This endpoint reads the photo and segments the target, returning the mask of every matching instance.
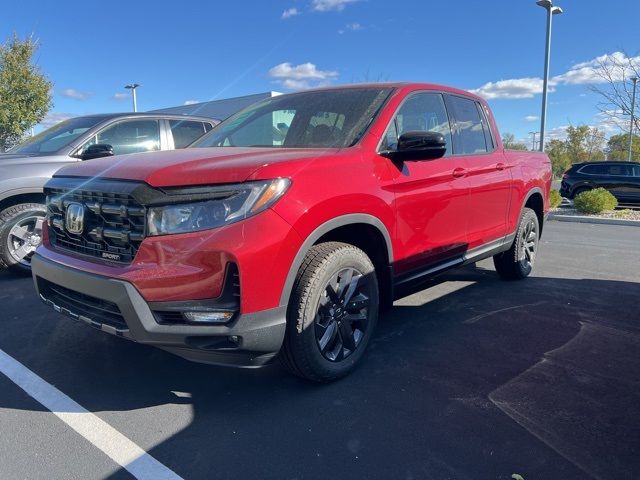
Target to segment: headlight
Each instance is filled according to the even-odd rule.
[[[213,192],[218,191],[224,198],[177,204],[149,208],[147,219],[147,233],[151,236],[180,233],[199,231],[218,227],[250,217],[270,207],[285,193],[291,183],[289,179],[282,178],[272,180],[252,182],[228,186],[212,187]]]

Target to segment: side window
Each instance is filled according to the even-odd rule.
[[[206,133],[206,126],[211,124],[196,121],[180,120],[169,120],[170,129],[172,133],[174,141],[174,145],[177,149],[186,147],[205,133]]]
[[[159,122],[156,120],[130,120],[123,121],[107,127],[91,137],[81,148],[80,152],[84,151],[88,146],[95,144],[108,144],[113,147],[114,155],[126,154],[160,150],[160,135]]]
[[[640,177],[640,165],[633,165],[632,168],[632,176],[636,177]]]
[[[448,95],[448,103],[453,111],[453,116],[455,119],[455,154],[470,154],[485,153],[489,150],[486,140],[481,116],[475,101],[470,99],[453,95]]]
[[[608,173],[608,166],[602,165],[588,165],[581,168],[580,173],[584,173],[594,175],[607,175]]]
[[[399,136],[406,132],[413,131],[432,131],[440,133],[445,137],[447,148],[445,156],[451,155],[451,130],[447,113],[442,95],[435,93],[421,93],[413,95],[406,100],[389,126],[383,138],[381,146],[382,150],[396,150]]]
[[[627,166],[619,165],[609,165],[608,168],[608,175],[615,176],[620,176],[629,175],[630,173],[631,172],[627,172],[627,168],[624,168]]]

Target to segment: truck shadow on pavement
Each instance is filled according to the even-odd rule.
[[[236,370],[194,364],[155,349],[112,338],[49,312],[29,294],[29,316],[25,319],[13,305],[27,300],[3,298],[5,331],[0,341],[1,348],[140,445],[156,445],[147,452],[185,478],[256,478],[509,479],[514,471],[529,479],[639,478],[640,459],[640,330],[637,303],[640,298],[640,284],[631,282],[531,277],[523,282],[502,282],[491,270],[469,268],[441,277],[426,289],[399,301],[379,319],[377,333],[361,367],[350,376],[331,385],[311,385],[288,375],[277,364],[260,370]],[[22,409],[25,405],[2,403],[0,407]]]

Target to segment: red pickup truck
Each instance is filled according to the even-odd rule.
[[[220,124],[189,149],[124,156],[119,162],[99,160],[63,168],[46,186],[48,217],[43,243],[32,260],[33,275],[40,298],[56,310],[112,334],[159,347],[193,361],[249,367],[262,366],[278,356],[293,373],[314,381],[327,382],[348,374],[361,359],[374,332],[379,311],[414,285],[449,269],[493,256],[497,273],[504,279],[520,279],[530,275],[547,211],[551,176],[550,162],[544,153],[506,151],[486,101],[465,91],[431,84],[392,83],[327,88],[273,97],[245,109]]]

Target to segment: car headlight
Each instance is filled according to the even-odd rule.
[[[211,188],[211,192],[223,197],[190,203],[181,203],[149,208],[147,216],[147,234],[151,236],[192,232],[210,229],[239,221],[259,213],[274,204],[286,191],[290,185],[290,179],[280,178],[273,180],[250,182],[234,185],[216,186]]]

